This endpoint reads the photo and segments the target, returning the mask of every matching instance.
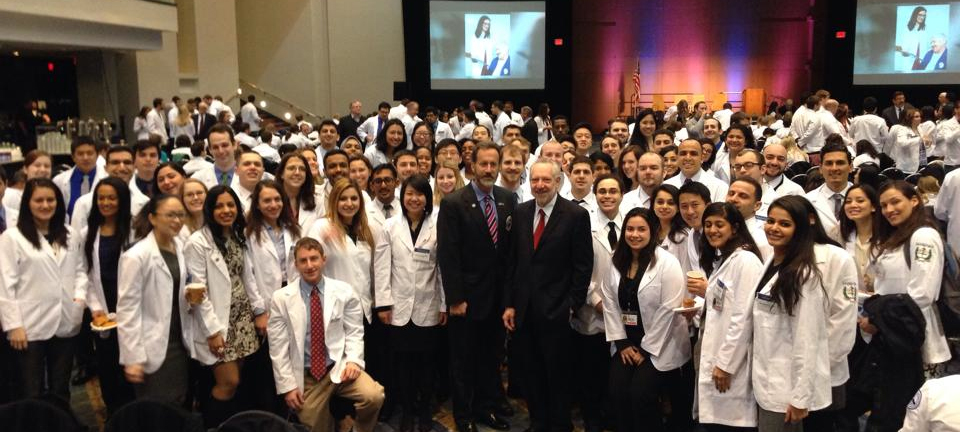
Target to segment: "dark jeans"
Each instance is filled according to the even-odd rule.
[[[34,398],[48,392],[62,398],[65,402],[70,400],[70,378],[75,347],[75,338],[65,338],[54,337],[44,341],[30,341],[25,351],[15,351],[16,363],[20,372],[21,390],[21,397],[28,398]]]
[[[502,388],[497,353],[501,351],[504,343],[504,331],[502,320],[494,314],[481,320],[469,319],[465,317],[450,316],[448,323],[448,328],[450,355],[451,391],[454,415],[457,422],[469,422],[477,415],[487,414],[493,411],[496,401],[501,398]]]

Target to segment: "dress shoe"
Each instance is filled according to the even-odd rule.
[[[497,416],[506,417],[511,417],[516,413],[512,407],[509,402],[505,401],[499,404],[495,407],[494,412]]]
[[[472,422],[456,422],[456,428],[458,432],[477,432],[477,426]]]
[[[496,430],[505,431],[510,429],[510,424],[505,420],[492,413],[490,413],[477,417],[475,420],[476,422],[484,425]]]

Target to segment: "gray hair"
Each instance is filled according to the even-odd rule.
[[[560,178],[561,174],[561,166],[556,162],[550,159],[543,158],[539,158],[538,160],[531,165],[531,173],[534,166],[541,165],[546,165],[551,167],[551,171],[553,178]]]

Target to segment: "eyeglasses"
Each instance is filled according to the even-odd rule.
[[[186,218],[186,213],[180,212],[172,212],[168,213],[158,215],[161,216],[167,219],[169,219],[174,220],[172,219],[182,220]]]
[[[747,170],[752,169],[755,167],[759,166],[761,164],[750,162],[745,162],[747,163],[739,164],[734,164],[733,166],[734,170],[749,169]]]
[[[393,184],[396,180],[393,178],[375,178],[371,180],[371,183],[375,185],[388,184]]]

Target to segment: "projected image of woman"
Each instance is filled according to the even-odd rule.
[[[927,9],[921,6],[917,6],[912,12],[909,20],[906,25],[907,29],[898,31],[897,42],[895,49],[896,53],[895,66],[897,71],[903,71],[918,70],[922,69],[920,62],[921,49],[926,50],[928,46],[925,40]]]
[[[494,54],[493,49],[494,45],[490,34],[491,20],[488,15],[482,15],[478,20],[474,36],[469,42],[467,56],[470,61],[470,77],[480,77],[485,75],[489,75],[489,64],[494,58]]]

